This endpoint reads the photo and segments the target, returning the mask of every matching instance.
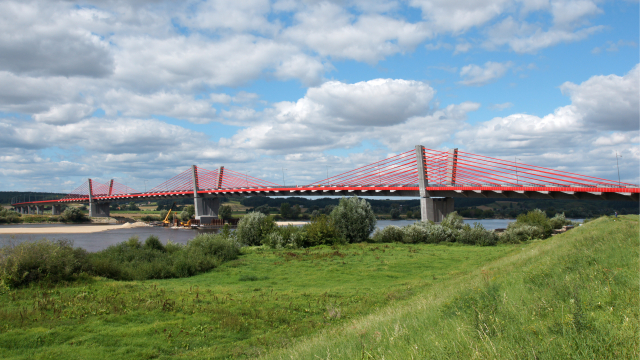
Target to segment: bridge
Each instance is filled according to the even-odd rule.
[[[205,223],[217,218],[221,197],[258,196],[392,196],[419,197],[422,220],[441,221],[444,216],[453,211],[454,198],[499,198],[560,199],[638,201],[640,190],[638,185],[609,180],[469,153],[453,149],[446,151],[429,149],[419,145],[413,149],[359,168],[309,184],[284,186],[221,167],[212,171],[195,165],[170,179],[145,192],[140,192],[112,180],[104,184],[89,179],[75,190],[61,199],[36,201],[17,201],[11,204],[17,212],[29,214],[43,214],[45,206],[50,206],[54,215],[60,214],[62,204],[73,203],[89,203],[89,217],[108,217],[110,202],[123,201],[193,198],[196,218]]]

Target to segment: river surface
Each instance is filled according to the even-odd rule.
[[[18,243],[26,241],[33,241],[45,238],[50,240],[67,239],[73,241],[75,247],[80,247],[92,252],[98,251],[126,240],[133,236],[138,236],[141,241],[144,241],[148,236],[153,235],[157,236],[164,245],[169,241],[177,243],[185,244],[192,239],[198,234],[215,232],[219,230],[205,229],[174,229],[162,227],[139,227],[137,228],[131,228],[117,229],[94,233],[74,234],[30,234],[0,235],[0,246],[4,246],[11,243]],[[463,221],[471,225],[476,222],[482,224],[485,228],[489,230],[506,228],[509,223],[515,221],[515,219],[485,219],[481,220],[474,219]],[[390,225],[400,226],[404,226],[412,224],[418,220],[377,220],[377,228],[383,228]],[[17,228],[50,227],[79,226],[77,225],[51,224],[25,224],[23,225],[11,225]],[[572,220],[582,222],[582,219],[574,219]],[[79,225],[82,226],[92,226],[90,225]]]

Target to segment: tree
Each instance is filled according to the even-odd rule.
[[[64,221],[71,222],[80,222],[85,221],[87,220],[84,214],[79,208],[72,207],[68,207],[61,215],[61,216]]]
[[[219,215],[219,218],[226,220],[233,218],[232,214],[232,210],[230,206],[228,206],[224,205],[220,207],[218,217]]]
[[[237,237],[240,242],[250,246],[260,245],[264,237],[275,229],[276,227],[275,223],[272,218],[259,212],[252,212],[245,216],[239,221],[236,233]]]
[[[390,212],[391,218],[394,219],[399,219],[400,217],[400,213],[398,209],[396,208],[392,208]]]
[[[280,215],[284,218],[286,219],[290,217],[291,215],[291,207],[289,203],[282,203],[280,206]]]
[[[270,213],[270,209],[268,205],[267,204],[263,204],[263,205],[257,207],[255,210],[257,212],[263,213],[263,214],[268,216]]]
[[[407,220],[408,219],[410,219],[414,217],[414,215],[412,211],[410,210],[409,209],[406,213]]]
[[[349,198],[341,198],[339,205],[335,207],[331,213],[331,217],[336,228],[341,237],[346,241],[350,243],[361,242],[366,241],[371,233],[375,229],[376,221],[375,216],[370,204],[365,200],[356,196]]]
[[[138,211],[140,210],[138,206],[137,206],[134,201],[130,202],[127,208],[129,208],[126,210],[134,211]]]
[[[296,204],[296,205],[293,206],[291,210],[291,218],[295,219],[299,218],[300,214],[301,214],[301,210],[300,206]]]

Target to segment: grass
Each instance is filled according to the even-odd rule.
[[[481,265],[515,251],[513,247],[488,248],[438,245],[426,246],[356,244],[337,248],[323,247],[306,250],[250,250],[238,260],[230,262],[209,273],[184,279],[131,282],[122,282],[88,278],[50,288],[33,287],[3,292],[0,296],[0,358],[43,358],[62,355],[66,358],[168,358],[176,356],[207,358],[254,357],[267,351],[290,345],[293,339],[345,324],[386,306],[392,305],[424,291],[433,285],[472,271]]]
[[[615,218],[602,218],[579,228],[544,241],[535,241],[527,246],[516,245],[520,251],[483,266],[470,273],[433,286],[400,306],[391,306],[340,327],[298,341],[293,346],[265,357],[279,359],[303,358],[338,359],[389,359],[472,358],[539,359],[543,358],[566,359],[637,359],[639,355],[639,258],[638,215]]]
[[[297,250],[268,250],[250,247],[239,259],[224,264],[209,273],[182,279],[122,282],[83,276],[76,281],[51,287],[35,285],[17,290],[0,290],[0,359],[45,358],[203,358],[364,359],[460,358],[638,358],[639,303],[638,216],[625,216],[616,220],[603,218],[547,240],[491,247],[455,245],[358,244]]]

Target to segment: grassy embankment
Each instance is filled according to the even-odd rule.
[[[0,358],[171,358],[175,357],[212,358],[248,357],[377,359],[440,358],[638,358],[638,247],[638,216],[617,219],[600,219],[551,239],[524,244],[487,247],[444,245],[356,244],[335,248],[321,247],[305,250],[249,250],[244,256],[209,273],[184,279],[136,282],[123,282],[89,278],[50,288],[34,286],[17,290],[2,290],[0,297]]]

